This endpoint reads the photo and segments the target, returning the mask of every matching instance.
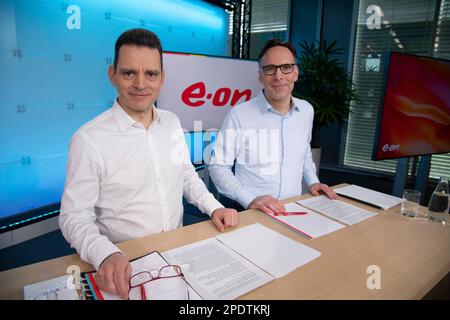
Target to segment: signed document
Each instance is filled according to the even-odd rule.
[[[203,299],[234,299],[262,285],[287,274],[320,256],[320,252],[291,239],[260,224],[256,223],[211,238],[167,251],[162,253],[167,261],[173,264],[184,265],[188,266],[185,273],[187,281]]]
[[[377,213],[359,208],[359,207],[349,204],[339,200],[332,200],[325,196],[321,195],[303,200],[297,201],[297,203],[304,206],[321,213],[331,218],[339,221],[348,225],[352,225],[372,217],[376,215]]]

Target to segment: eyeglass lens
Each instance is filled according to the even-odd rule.
[[[277,68],[281,68],[280,69],[283,74],[287,74],[291,73],[294,69],[295,64],[285,64],[281,65],[277,65],[279,66],[273,65],[271,65],[263,66],[262,69],[265,75],[272,75],[276,73]]]

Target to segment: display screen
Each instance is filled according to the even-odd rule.
[[[209,161],[212,154],[212,147],[215,141],[217,135],[217,131],[213,130],[208,131],[190,132],[185,132],[185,137],[190,153],[191,162],[195,165],[202,165],[206,163],[209,164]]]
[[[373,158],[375,160],[389,159],[450,152],[450,61],[401,53],[391,53],[389,58],[381,113],[378,119],[377,133],[375,139]]]
[[[117,92],[108,79],[108,66],[113,62],[115,41],[124,30],[143,26],[157,33],[161,40],[164,51],[181,52],[215,56],[228,56],[228,28],[229,14],[222,8],[203,1],[187,1],[143,0],[127,1],[119,0],[97,1],[82,0],[70,1],[48,0],[0,0],[0,89],[0,233],[3,226],[30,219],[57,210],[64,188],[69,141],[76,130],[84,124],[111,107]],[[202,161],[201,143],[196,143],[192,157],[197,163]],[[166,78],[164,87],[169,89],[174,79]],[[170,67],[170,63],[164,59],[164,68]],[[179,74],[184,73],[180,68]]]

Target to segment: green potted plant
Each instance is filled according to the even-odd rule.
[[[350,77],[336,57],[342,53],[342,49],[336,47],[336,41],[334,41],[328,46],[325,42],[308,44],[306,41],[299,44],[302,50],[302,54],[298,62],[299,72],[299,76],[293,91],[293,95],[298,98],[306,100],[313,106],[315,114],[314,118],[311,145],[312,148],[320,148],[317,138],[318,130],[332,123],[336,123],[343,124],[351,111],[351,102],[356,103],[360,102]]]
[[[317,176],[319,170],[321,154],[321,149],[318,140],[318,130],[332,123],[336,123],[343,124],[351,111],[351,102],[357,103],[361,102],[353,86],[351,79],[336,57],[342,53],[342,49],[336,48],[336,41],[334,41],[328,46],[325,42],[308,44],[306,41],[299,44],[302,50],[302,55],[298,62],[299,72],[299,76],[293,91],[293,95],[298,98],[308,101],[313,107],[315,112],[311,139],[312,157],[316,167]],[[303,182],[303,193],[309,192],[305,182]]]

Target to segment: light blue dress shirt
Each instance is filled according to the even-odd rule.
[[[244,208],[248,208],[252,200],[259,196],[270,195],[280,200],[301,194],[303,177],[308,186],[319,182],[316,172],[316,168],[312,160],[310,144],[314,112],[313,107],[306,101],[291,97],[293,106],[287,114],[283,115],[271,107],[261,90],[258,97],[236,106],[228,113],[218,134],[213,149],[213,154],[209,166],[209,173],[219,192],[241,204]],[[233,164],[235,164],[235,174],[231,173]]]

